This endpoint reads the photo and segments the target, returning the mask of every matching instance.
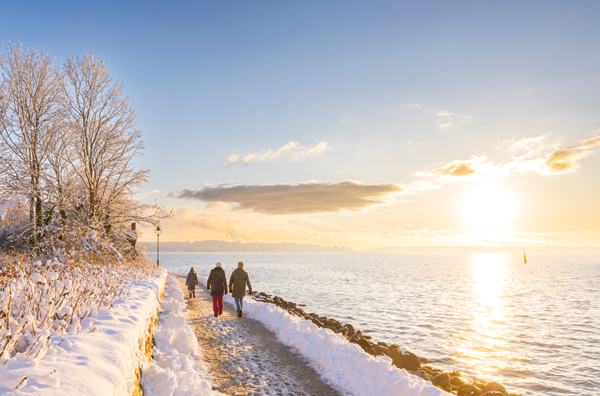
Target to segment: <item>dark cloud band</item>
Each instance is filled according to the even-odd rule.
[[[176,198],[197,200],[208,203],[214,203],[221,202],[234,204],[234,210],[245,210],[268,214],[300,214],[340,212],[346,210],[356,211],[372,206],[386,203],[391,194],[401,192],[402,188],[394,183],[366,185],[352,181],[343,181],[338,183],[304,183],[297,185],[280,184],[276,185],[245,185],[210,187],[194,191],[190,190],[184,190],[175,196]]]

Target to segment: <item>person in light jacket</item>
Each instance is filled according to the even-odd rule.
[[[215,318],[222,315],[223,309],[223,295],[227,293],[227,283],[225,271],[224,271],[220,262],[218,262],[215,267],[211,272],[207,282],[207,289],[211,290],[211,294],[213,301],[213,309]]]
[[[195,299],[195,289],[197,284],[198,286],[198,280],[196,272],[195,274],[195,269],[192,267],[189,272],[187,276],[186,283],[188,290],[190,300],[193,296]]]
[[[244,269],[244,262],[242,259],[238,264],[238,268],[232,272],[229,283],[229,290],[234,298],[237,310],[238,315],[241,319],[243,312],[243,298],[246,293],[246,284],[249,290],[249,294],[253,294],[252,289],[248,274]]]

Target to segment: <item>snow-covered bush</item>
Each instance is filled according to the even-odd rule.
[[[146,259],[125,263],[115,261],[110,265],[70,260],[63,263],[56,259],[44,263],[40,261],[32,262],[15,261],[0,268],[0,363],[38,359],[44,355],[52,338],[65,333],[71,334],[86,333],[94,330],[93,324],[96,316],[111,310],[111,302],[125,295],[132,284],[157,273],[160,269]]]

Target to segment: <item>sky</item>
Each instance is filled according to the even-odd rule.
[[[600,246],[600,2],[592,1],[421,2],[389,1],[203,1],[1,2],[0,7],[0,40],[48,48],[58,60],[91,52],[104,59],[114,78],[125,82],[124,91],[137,112],[137,126],[142,132],[145,149],[136,166],[151,171],[149,180],[136,198],[173,209],[173,216],[163,221],[162,241],[222,240],[244,242],[295,242],[367,250],[387,246]],[[142,240],[154,240],[153,230],[145,230]]]

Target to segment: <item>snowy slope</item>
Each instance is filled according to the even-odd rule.
[[[155,345],[153,349],[154,360],[143,366],[142,385],[145,396],[210,396],[214,395],[208,380],[208,375],[202,361],[196,337],[192,329],[187,323],[185,316],[186,309],[184,299],[178,282],[173,275],[169,275],[166,285],[165,297],[162,303],[162,310],[159,317],[159,328],[154,331]]]

